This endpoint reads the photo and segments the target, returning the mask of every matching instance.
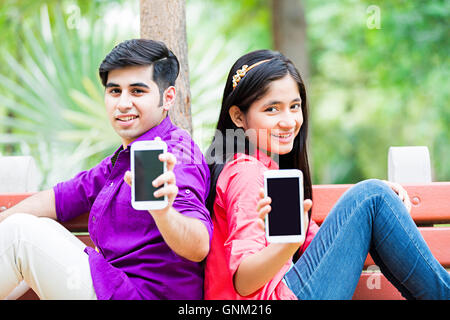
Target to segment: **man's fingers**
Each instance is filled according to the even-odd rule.
[[[157,198],[162,197],[166,195],[169,197],[176,197],[176,196],[178,192],[178,188],[176,185],[172,184],[170,185],[168,185],[159,189],[154,192],[154,196]]]
[[[131,171],[126,171],[125,175],[124,176],[124,180],[131,188],[132,180],[132,175]]]
[[[171,153],[167,152],[159,155],[159,160],[163,162],[166,162],[166,166],[168,171],[172,171],[176,163],[176,157]]]
[[[175,184],[175,174],[172,172],[174,171],[167,171],[155,179],[152,183],[153,187],[157,188],[165,183],[170,184]]]

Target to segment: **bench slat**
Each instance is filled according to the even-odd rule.
[[[433,182],[433,183],[418,185],[403,185],[408,193],[413,204],[411,212],[411,216],[418,225],[425,224],[435,224],[450,223],[450,182]],[[344,192],[353,185],[343,184],[341,185],[313,185],[313,200],[312,217],[318,224],[322,223],[334,205]]]
[[[88,225],[89,213],[85,213],[69,221],[61,223],[67,229],[72,232],[87,232],[88,230]]]
[[[28,197],[35,193],[0,193],[0,211],[2,211],[1,208],[3,207],[7,209],[13,206]],[[88,221],[89,213],[85,213],[75,218],[70,221],[62,223],[63,226],[72,232],[88,232]]]
[[[362,273],[352,299],[355,300],[404,300],[400,293],[387,279],[381,272],[370,272],[366,273]]]
[[[450,268],[450,227],[419,227],[419,230],[430,249],[433,255],[441,264],[445,268]],[[369,254],[364,264],[364,269],[375,264]]]
[[[89,235],[90,234],[85,234],[87,235],[77,235],[77,239],[78,237],[85,245],[90,247],[95,248],[95,246]]]
[[[352,298],[354,300],[404,300],[400,293],[386,278],[386,277],[379,272],[375,272],[373,273],[363,273],[360,278],[354,294]],[[38,300],[39,298],[31,288],[23,296],[18,299],[20,300]]]
[[[366,272],[362,273],[352,299],[355,300],[404,300],[400,293],[387,279],[381,272]]]
[[[30,196],[34,194],[34,192],[30,192],[32,193],[0,193],[0,208],[4,207],[7,209],[13,206],[19,202]]]

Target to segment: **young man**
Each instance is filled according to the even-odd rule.
[[[105,87],[105,100],[106,110],[113,128],[122,139],[122,144],[114,154],[106,158],[93,168],[80,173],[71,180],[57,184],[53,189],[40,192],[0,214],[0,299],[6,296],[22,279],[43,299],[201,299],[203,295],[203,271],[201,262],[208,254],[212,228],[210,216],[204,204],[209,190],[209,170],[201,152],[190,138],[189,134],[173,125],[167,114],[175,99],[176,91],[174,86],[179,70],[179,63],[174,54],[161,42],[140,39],[126,41],[118,45],[106,56],[99,69],[100,76]],[[130,174],[130,147],[135,141],[156,139],[166,141],[169,152],[159,157],[161,161],[165,161],[168,170],[154,181],[155,186],[167,185],[158,190],[160,197],[167,195],[169,205],[162,210],[142,211],[134,210],[131,205]],[[89,211],[89,234],[95,245],[95,249],[86,246],[53,219],[66,221]]]

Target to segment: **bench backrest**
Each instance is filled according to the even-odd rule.
[[[433,182],[433,183],[417,185],[403,185],[407,191],[413,204],[411,214],[415,222],[419,225],[450,224],[450,182]],[[314,202],[312,210],[312,218],[319,224],[321,224],[331,209],[344,192],[352,186],[351,184],[344,184],[340,185],[313,185],[313,198]],[[9,208],[34,193],[0,193],[0,210]],[[87,230],[88,215],[87,213],[71,221],[63,224],[71,231],[78,232]]]
[[[417,225],[429,225],[450,223],[450,182],[431,182],[433,183],[416,185],[412,184],[404,184],[403,186],[408,193],[412,203],[412,207],[411,214]],[[313,199],[312,218],[320,225],[336,202],[346,190],[353,185],[343,185],[317,185],[313,186]]]

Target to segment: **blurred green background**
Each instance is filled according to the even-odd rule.
[[[450,1],[417,1],[308,0],[302,2],[307,23],[306,46],[309,72],[307,84],[311,119],[310,152],[314,184],[335,183],[352,183],[369,178],[387,178],[387,155],[389,146],[426,145],[430,150],[434,181],[450,181],[450,74],[449,41]],[[97,75],[98,65],[115,44],[126,39],[139,37],[139,1],[111,0],[70,0],[62,1],[0,0],[0,155],[33,155],[43,175],[41,187],[46,188],[94,165],[118,147],[120,140],[110,127],[103,106],[103,89]],[[271,24],[272,8],[270,0],[227,1],[223,0],[186,0],[186,8],[194,138],[204,151],[209,144],[218,114],[225,79],[230,67],[238,57],[249,51],[262,48],[273,48],[273,37]],[[379,21],[372,21],[372,4],[379,8]]]

